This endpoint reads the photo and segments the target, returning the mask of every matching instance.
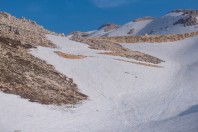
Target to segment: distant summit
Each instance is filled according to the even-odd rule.
[[[179,9],[171,11],[172,12],[180,13],[183,12],[185,14],[197,14],[198,12],[198,10],[184,9]]]
[[[154,20],[156,18],[148,16],[147,16],[145,17],[137,18],[132,21],[134,22],[138,22],[148,20]]]
[[[106,32],[119,28],[121,26],[111,23],[106,23],[108,24],[104,24],[99,27],[98,30],[104,30],[104,32]]]
[[[85,36],[83,33],[80,33],[84,35],[79,35],[79,37],[99,37],[104,36],[108,37],[115,36],[141,36],[146,34],[150,35],[163,34],[180,34],[198,31],[198,10],[181,9],[175,10],[174,10],[164,15],[159,18],[154,18],[150,16],[143,17],[134,19],[134,20],[125,24],[120,26],[115,24],[108,23],[101,26],[98,29],[91,32],[87,32]]]

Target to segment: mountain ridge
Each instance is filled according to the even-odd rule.
[[[5,132],[21,131],[22,132],[63,132],[67,131],[72,132],[98,132],[102,131],[129,132],[152,132],[156,131],[165,132],[197,132],[198,128],[198,100],[197,96],[198,90],[198,56],[198,32],[194,20],[197,16],[197,11],[181,10],[177,10],[154,19],[149,17],[137,19],[121,26],[110,24],[103,25],[99,30],[87,32],[74,32],[67,36],[61,34],[50,32],[31,21],[24,18],[20,19],[14,17],[6,13],[0,13],[0,118],[0,131]]]
[[[198,10],[182,9],[178,9],[169,12],[161,17],[157,18],[149,17],[143,17],[137,18],[126,24],[120,26],[111,31],[107,32],[99,28],[92,32],[87,34],[87,35],[83,37],[96,37],[107,36],[105,37],[112,36],[132,36],[150,34],[177,34],[193,32],[198,30]]]

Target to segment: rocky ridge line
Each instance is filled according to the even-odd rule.
[[[29,44],[27,45],[32,45],[33,47],[40,46],[54,47],[54,46],[50,41],[46,39],[45,35],[48,34],[60,35],[53,32],[51,32],[45,29],[41,26],[36,24],[36,22],[23,18],[25,17],[19,18],[17,18],[9,14],[4,12],[0,12],[0,36],[8,38],[19,41],[24,45]]]
[[[159,43],[166,42],[172,42],[182,40],[188,38],[193,37],[198,35],[198,31],[196,32],[187,33],[181,34],[176,34],[160,35],[149,35],[147,34],[143,36],[126,36],[110,37],[102,37],[88,38],[91,40],[96,39],[100,40],[104,40],[108,41],[106,40],[116,43],[141,43],[148,42],[152,43],[155,42]]]

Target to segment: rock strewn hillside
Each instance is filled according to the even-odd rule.
[[[107,23],[108,24],[104,24],[97,29],[100,30],[104,30],[104,32],[108,32],[116,29],[120,27],[119,25]]]
[[[52,47],[53,45],[50,41],[45,38],[45,34],[55,34],[55,33],[48,31],[41,26],[37,25],[36,22],[31,21],[24,18],[18,19],[20,18],[16,18],[7,13],[1,12],[0,13],[0,36],[1,36],[15,40],[17,40],[21,42],[24,45],[29,44],[27,45],[38,46],[45,46]]]
[[[133,22],[138,22],[148,20],[154,20],[155,18],[148,16],[139,18],[133,20]]]
[[[190,32],[192,33],[179,34],[161,35],[153,35],[135,36],[127,36],[109,37],[97,37],[87,38],[83,38],[77,35],[73,35],[70,39],[74,41],[81,42],[89,45],[91,47],[89,48],[100,50],[113,51],[113,55],[129,58],[131,58],[139,61],[148,62],[156,64],[163,62],[163,60],[161,60],[158,58],[142,53],[130,50],[122,47],[119,43],[138,43],[151,42],[151,43],[155,42],[159,43],[164,42],[172,42],[180,40],[198,35],[198,32]]]
[[[83,38],[79,38],[74,36],[70,38],[71,40],[87,44],[89,45],[91,49],[102,50],[108,51],[112,51],[112,54],[110,54],[108,53],[108,55],[119,56],[127,58],[134,59],[138,61],[149,62],[149,63],[158,64],[164,61],[156,57],[143,53],[137,51],[133,51],[123,47],[119,44],[116,42],[110,41],[107,39],[106,40],[101,38],[89,38],[85,39]],[[103,53],[103,54],[107,54],[107,53]],[[107,38],[109,37],[105,37]]]
[[[54,70],[52,66],[47,64],[43,61],[27,53],[27,49],[18,41],[9,39],[9,38],[0,37],[0,62],[1,60],[0,67],[0,90],[7,93],[15,94],[34,102],[39,102],[43,104],[75,104],[82,100],[87,98],[87,96],[79,92],[78,93],[77,85],[73,83],[72,79],[68,78]]]
[[[197,20],[198,14],[198,10],[176,10],[172,12],[174,12],[181,13],[179,12],[183,13],[183,15],[184,17],[180,19],[176,22],[175,21],[174,25],[181,24],[185,26],[189,26],[198,25],[198,18]]]
[[[47,39],[46,40],[45,34],[51,34],[58,35],[58,34],[48,31],[34,22],[23,18],[19,19],[14,17],[7,13],[1,12],[0,15],[0,77],[0,91],[7,93],[15,94],[34,102],[39,102],[43,104],[75,104],[82,100],[86,99],[87,96],[79,92],[77,86],[73,81],[73,80],[57,72],[52,66],[47,64],[43,61],[33,56],[28,53],[28,49],[32,48],[36,48],[38,46],[54,47],[54,44]]]
[[[150,43],[156,42],[160,43],[161,42],[172,42],[185,39],[186,38],[188,38],[198,35],[198,32],[190,32],[192,33],[178,34],[162,35],[152,35],[136,36],[126,36],[110,37],[105,37],[89,38],[91,39],[106,40],[117,43],[137,43],[152,42]]]

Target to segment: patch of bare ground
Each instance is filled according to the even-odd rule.
[[[58,56],[68,59],[83,59],[87,57],[88,56],[81,55],[77,55],[69,54],[58,51],[54,51],[54,54],[55,52]]]
[[[178,34],[174,34],[158,35],[149,35],[147,34],[143,36],[124,36],[108,37],[104,37],[88,38],[92,40],[96,39],[102,41],[110,41],[114,43],[141,43],[148,42],[152,43],[157,42],[157,43],[168,42],[172,42],[185,39],[188,38],[193,37],[198,35],[198,32],[189,32],[191,33]]]
[[[104,40],[96,38],[88,38],[86,39],[82,38],[78,38],[72,37],[71,39],[75,41],[76,41],[87,44],[89,45],[91,49],[102,50],[109,51],[113,51],[111,52],[106,52],[102,54],[110,55],[119,56],[127,58],[134,59],[138,61],[148,62],[156,64],[158,64],[164,61],[156,57],[146,54],[137,51],[133,51],[129,49],[123,47],[119,44],[108,40]]]
[[[145,63],[141,62],[129,61],[121,59],[113,59],[116,60],[129,63],[140,65],[150,67],[159,68],[163,68],[163,66],[160,66],[152,64]]]
[[[152,62],[153,64],[157,64],[161,61],[163,61],[158,59],[158,58],[142,53],[137,51],[122,51],[120,52],[106,52],[100,53],[98,54],[103,54],[113,56],[118,56],[128,58],[132,58],[138,61],[148,62]]]
[[[163,62],[165,62],[164,61],[156,57],[146,54],[135,51],[122,47],[119,43],[136,43],[151,42],[151,43],[155,42],[159,43],[164,42],[171,42],[186,39],[184,38],[189,38],[198,35],[198,32],[192,32],[190,33],[178,34],[160,35],[147,35],[147,34],[143,36],[126,36],[108,37],[102,37],[84,38],[80,37],[76,35],[73,35],[70,39],[74,41],[81,42],[89,45],[91,49],[102,50],[109,51],[113,51],[111,52],[106,52],[101,54],[103,54],[115,56],[119,56],[134,59],[140,61],[148,62],[156,64]]]
[[[42,104],[48,104],[46,105],[53,104],[57,105],[68,104],[74,104],[78,103],[83,100],[87,99],[87,96],[78,91],[77,85],[73,81],[73,80],[56,71],[52,66],[47,64],[43,61],[29,54],[28,54],[27,50],[33,46],[25,46],[19,41],[14,40],[9,38],[1,37],[0,35],[0,91],[7,93],[18,95],[33,102],[38,102]]]

